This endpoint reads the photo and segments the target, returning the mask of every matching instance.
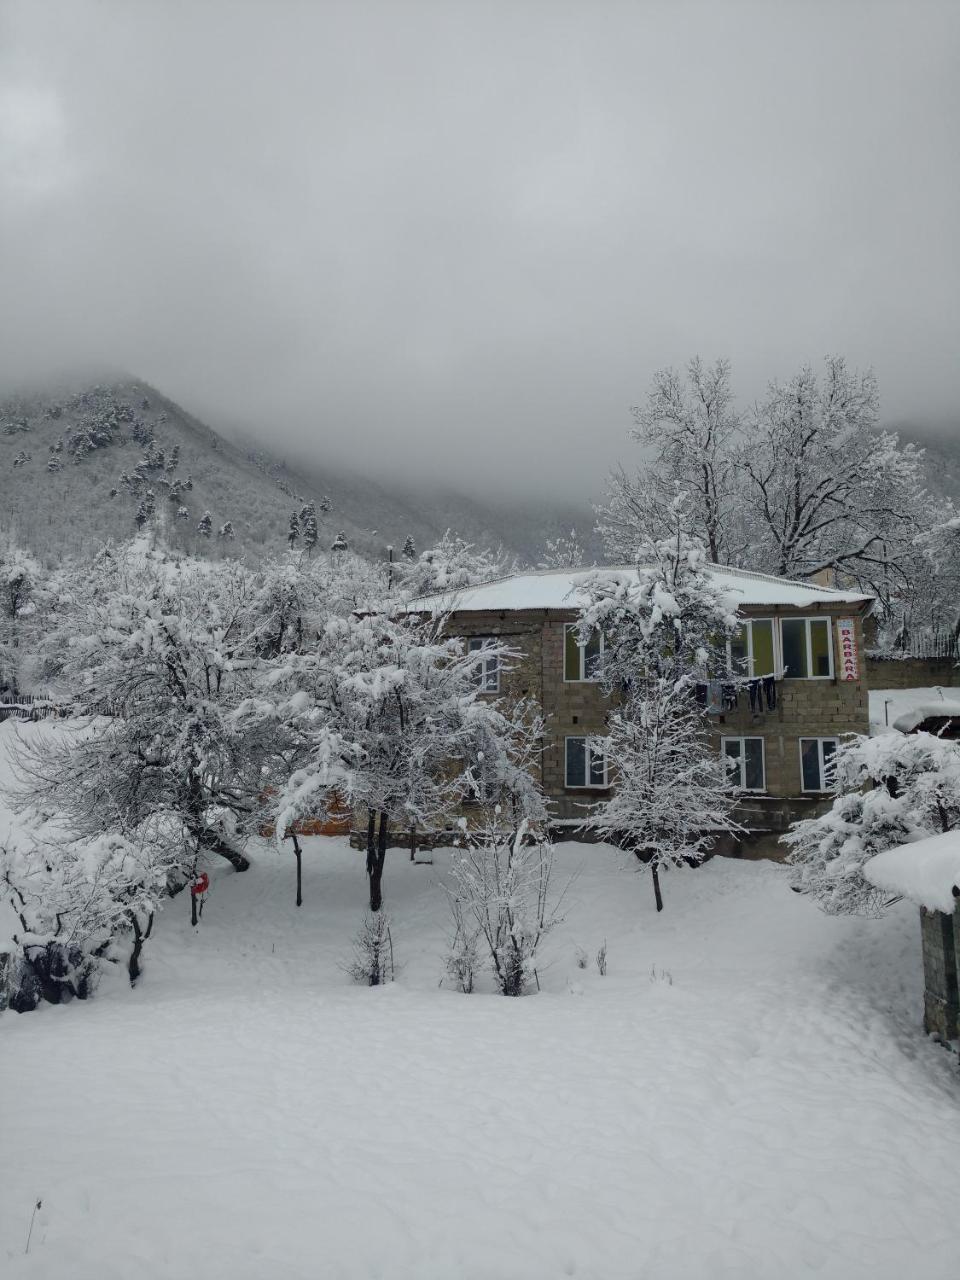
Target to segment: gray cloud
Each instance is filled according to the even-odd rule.
[[[63,365],[112,364],[139,374],[218,425],[262,432],[273,446],[390,473],[432,468],[441,478],[567,494],[596,490],[609,465],[628,452],[629,405],[643,397],[654,368],[699,354],[729,356],[742,397],[758,395],[767,379],[834,350],[876,370],[889,423],[957,424],[960,183],[954,150],[960,100],[960,7],[927,3],[456,3],[70,3],[8,3],[0,9],[0,376],[9,381]]]

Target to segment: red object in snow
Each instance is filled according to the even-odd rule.
[[[209,887],[209,876],[204,872],[199,875],[196,880],[191,886],[191,895],[196,896],[201,895],[207,891]]]

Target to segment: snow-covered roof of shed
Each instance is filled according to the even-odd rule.
[[[950,718],[960,721],[960,689],[946,689],[934,686],[900,689],[871,689],[869,693],[869,708],[870,730],[873,735],[894,730],[904,733],[910,733],[929,719]]]
[[[960,886],[960,831],[950,831],[887,850],[875,856],[864,864],[863,873],[868,882],[882,890],[905,898],[928,909],[952,914],[957,904],[953,886]]]
[[[472,612],[551,609],[568,610],[581,608],[587,601],[578,586],[586,575],[596,573],[637,574],[634,566],[613,567],[605,566],[598,569],[530,570],[455,591],[438,593],[409,601],[405,607],[407,612],[423,612],[449,609]],[[867,595],[725,566],[705,565],[706,569],[721,588],[729,591],[736,605],[810,607],[819,604],[861,604],[873,599]]]

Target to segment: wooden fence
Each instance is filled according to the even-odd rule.
[[[25,721],[37,721],[51,717],[62,718],[72,714],[71,704],[59,702],[46,696],[19,693],[15,695],[0,695],[0,724],[10,718]]]

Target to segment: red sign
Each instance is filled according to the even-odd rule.
[[[840,619],[837,623],[838,642],[840,663],[839,675],[841,680],[857,680],[859,676],[858,658],[856,644],[855,620],[851,619]]]
[[[204,872],[199,875],[191,886],[191,894],[194,896],[200,896],[208,890],[209,886],[209,876]]]

